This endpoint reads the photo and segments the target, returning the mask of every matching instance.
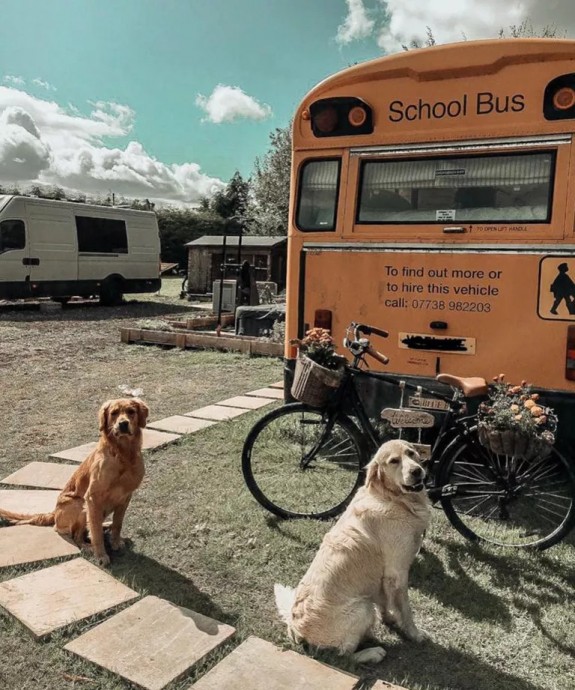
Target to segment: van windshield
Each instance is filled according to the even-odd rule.
[[[25,226],[23,221],[19,220],[6,220],[1,222],[0,223],[0,253],[6,252],[12,250],[17,250],[25,248]]]

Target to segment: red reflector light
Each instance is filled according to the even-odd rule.
[[[567,335],[566,355],[565,370],[565,378],[568,380],[575,381],[575,326],[568,326]]]
[[[328,133],[334,131],[338,125],[338,115],[337,110],[333,107],[329,106],[324,108],[314,115],[313,119],[315,127],[322,133]]]
[[[571,108],[575,105],[575,90],[570,87],[563,87],[558,90],[553,96],[553,105],[555,109],[560,110],[567,110]]]
[[[348,115],[348,119],[351,125],[355,127],[360,127],[365,123],[367,118],[367,114],[364,108],[360,106],[354,106],[350,111]]]
[[[332,327],[332,314],[331,310],[321,309],[317,309],[314,314],[314,327],[321,328],[331,331]]]

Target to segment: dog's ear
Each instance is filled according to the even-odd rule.
[[[109,409],[113,401],[107,400],[101,407],[99,411],[99,431],[102,432],[107,431],[108,427],[109,420],[108,415]]]
[[[135,399],[134,402],[136,403],[138,412],[138,427],[142,428],[146,427],[146,424],[149,413],[149,409],[147,405],[143,401],[139,399]]]
[[[383,475],[383,471],[375,457],[367,466],[366,480],[365,485],[368,489],[378,484],[382,484]]]

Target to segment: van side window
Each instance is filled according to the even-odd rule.
[[[24,249],[25,245],[25,226],[23,220],[5,220],[0,223],[0,253],[12,250]]]
[[[125,221],[116,219],[76,216],[76,224],[79,252],[120,254],[128,252],[126,225]]]

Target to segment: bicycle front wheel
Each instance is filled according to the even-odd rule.
[[[362,482],[365,459],[360,434],[350,418],[338,416],[336,420],[329,414],[296,402],[274,410],[262,418],[251,430],[245,442],[242,455],[242,469],[245,481],[251,493],[264,508],[283,518],[326,518],[335,516],[342,512]]]
[[[470,430],[467,439],[454,441],[446,450],[438,470],[438,482],[443,487],[442,506],[450,522],[466,538],[511,547],[546,549],[563,539],[575,524],[575,472],[567,461],[554,447],[548,455],[528,460],[512,455],[497,455],[480,443],[475,428]]]

